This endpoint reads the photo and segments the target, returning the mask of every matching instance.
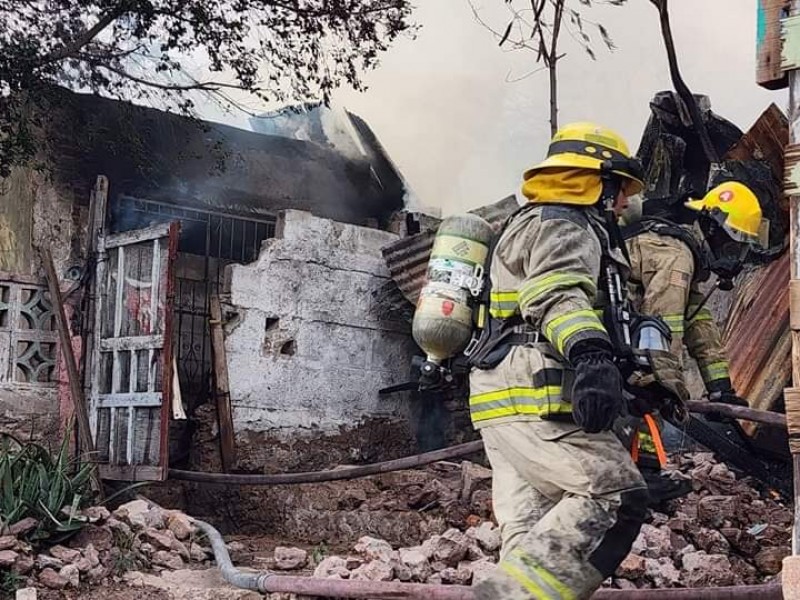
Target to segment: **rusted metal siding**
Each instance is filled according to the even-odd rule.
[[[382,253],[390,272],[392,278],[406,299],[415,305],[419,294],[425,283],[427,267],[436,231],[429,230],[419,234],[402,239],[384,248]],[[509,196],[498,202],[469,212],[478,215],[485,219],[497,229],[508,216],[512,214],[519,206],[515,196]]]
[[[740,290],[732,307],[724,332],[724,337],[730,364],[731,379],[737,392],[749,402],[751,407],[768,411],[776,406],[782,397],[783,389],[789,384],[791,377],[791,340],[789,326],[789,301],[790,255],[787,251],[783,256],[752,274]],[[749,426],[751,434],[756,428]]]

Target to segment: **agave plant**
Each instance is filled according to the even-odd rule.
[[[94,465],[90,463],[81,464],[69,456],[69,436],[66,432],[57,454],[52,455],[41,445],[31,442],[22,443],[9,434],[0,434],[0,531],[20,520],[29,517],[36,519],[40,526],[30,534],[32,539],[40,539],[52,537],[66,537],[83,527],[83,521],[74,518],[77,512],[87,502],[90,491],[89,480]]]

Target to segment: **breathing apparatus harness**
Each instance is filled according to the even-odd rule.
[[[607,304],[603,316],[603,324],[610,337],[614,359],[626,382],[633,374],[654,375],[653,353],[669,353],[672,339],[671,332],[665,321],[660,317],[639,314],[633,310],[617,262],[604,250],[601,264],[602,282],[607,298]],[[624,161],[629,164],[619,165],[614,161],[604,161],[601,167],[602,193],[598,207],[603,211],[605,226],[611,249],[619,249],[630,265],[630,258],[614,210],[614,206],[622,185],[621,177],[614,172],[631,168],[632,161]],[[679,419],[685,418],[686,413],[681,400],[665,388],[659,388],[656,393],[649,392],[647,396],[652,408]],[[626,386],[625,393],[635,397],[643,394],[643,390]]]
[[[718,277],[715,283],[686,317],[687,322],[693,320],[707,303],[716,290],[729,291],[734,287],[733,281],[743,268],[750,249],[746,244],[736,242],[729,237],[723,226],[726,216],[724,212],[716,209],[692,217],[698,219],[705,239],[703,244],[686,228],[662,216],[663,212],[644,216],[637,222],[621,229],[622,237],[627,240],[646,232],[652,232],[681,240],[690,250],[694,260],[694,280],[700,282],[707,281],[712,273]],[[687,199],[692,194],[686,194]]]

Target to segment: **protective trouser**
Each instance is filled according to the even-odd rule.
[[[493,471],[493,504],[502,535],[501,562],[493,573],[474,587],[479,600],[587,599],[617,567],[627,554],[645,518],[647,499],[646,485],[626,449],[612,432],[589,434],[572,424],[549,421],[517,421],[483,427],[481,433]]]

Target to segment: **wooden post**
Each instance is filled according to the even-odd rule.
[[[790,17],[783,19],[781,68],[788,74],[789,100],[788,114],[790,130],[789,135],[789,145],[786,151],[785,178],[785,192],[789,196],[790,218],[790,236],[791,274],[790,291],[800,285],[800,206],[800,164],[798,152],[800,148],[800,75],[797,49],[800,44],[800,30],[796,27],[800,13],[800,0],[792,0]],[[790,447],[793,459],[793,465],[795,506],[792,545],[793,554],[797,555],[800,550],[800,418],[800,336],[800,308],[795,301],[796,297],[790,296],[790,322],[792,342],[792,387],[784,391]]]
[[[78,419],[78,435],[83,451],[94,459],[94,445],[90,429],[88,415],[81,381],[72,347],[72,341],[65,313],[63,301],[53,260],[49,248],[43,247],[40,251],[43,264],[46,272],[51,302],[56,320],[61,346],[61,352],[65,361],[72,399]],[[92,470],[92,480],[101,499],[104,497],[102,483],[96,470]]]
[[[210,297],[210,325],[216,398],[222,463],[224,472],[229,472],[236,466],[236,449],[226,357],[224,342],[224,336],[220,300],[216,294]]]

